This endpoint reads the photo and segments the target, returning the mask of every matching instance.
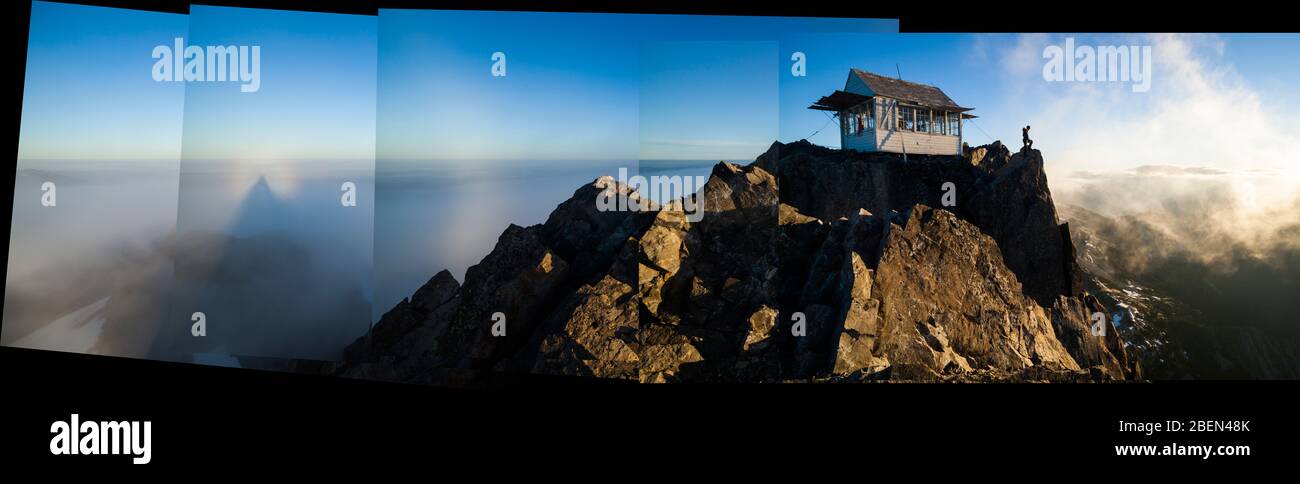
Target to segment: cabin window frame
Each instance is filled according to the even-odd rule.
[[[949,114],[950,116],[948,120],[949,131],[949,135],[954,136],[960,136],[960,131],[961,129],[960,124],[960,119],[961,113],[955,112]]]
[[[922,133],[930,133],[931,126],[930,119],[931,111],[927,109],[922,109],[918,108],[914,111],[916,112],[915,121],[915,131]]]
[[[916,109],[908,106],[899,106],[898,109],[899,115],[898,122],[899,130],[915,132],[916,130]]]

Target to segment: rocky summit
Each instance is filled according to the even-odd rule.
[[[321,370],[338,376],[463,386],[502,374],[537,374],[653,382],[1062,381],[1112,381],[1141,379],[1141,370],[1114,329],[1094,337],[1088,315],[1109,310],[1084,290],[1068,226],[1058,221],[1039,150],[1012,152],[1000,143],[965,149],[963,156],[912,156],[835,150],[801,142],[777,144],[746,166],[721,161],[697,196],[705,216],[690,222],[677,201],[649,211],[600,211],[598,196],[639,197],[635,190],[607,176],[579,188],[540,225],[507,227],[490,253],[468,271],[462,284],[444,270],[383,316],[368,334],[347,347],[344,360]]]

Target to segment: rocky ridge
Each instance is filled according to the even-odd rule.
[[[834,150],[802,142],[775,144],[750,165],[718,163],[698,196],[705,214],[698,222],[689,221],[678,202],[643,212],[598,211],[597,196],[639,197],[635,191],[607,176],[581,187],[540,225],[507,227],[490,253],[467,272],[463,285],[444,270],[382,317],[368,334],[347,347],[344,360],[321,371],[340,376],[450,385],[471,384],[491,374],[512,373],[592,377],[647,382],[901,381],[1097,381],[1138,379],[1142,373],[1115,330],[1100,338],[1089,333],[1089,313],[1107,310],[1083,289],[1068,226],[1058,221],[1038,150],[1012,152],[999,143],[966,150],[963,156],[911,156]],[[505,315],[507,336],[492,336],[493,313]],[[956,205],[944,207],[941,199],[946,181],[956,186]]]

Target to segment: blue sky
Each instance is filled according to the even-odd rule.
[[[661,159],[689,159],[696,156],[752,158],[770,143],[775,133],[775,39],[793,32],[860,32],[897,30],[895,21],[753,17],[687,17],[683,16],[384,10],[380,12],[379,160],[443,160],[453,165],[468,161],[565,160],[569,161],[632,160],[644,156]],[[646,138],[656,141],[686,141],[690,149],[669,153],[643,145]],[[490,57],[495,52],[506,52],[507,76],[492,78]],[[697,142],[709,139],[741,144],[720,149],[701,149]]]
[[[1123,86],[1046,83],[1041,80],[1042,47],[1062,42],[1063,34],[875,34],[896,29],[895,21],[836,19],[385,10],[377,17],[196,6],[190,16],[34,2],[19,153],[22,159],[174,159],[182,139],[184,158],[284,159],[361,158],[466,161],[519,160],[748,159],[774,138],[791,142],[821,130],[812,141],[835,147],[836,131],[823,114],[804,108],[819,96],[841,88],[850,66],[938,86],[980,117],[967,129],[967,140],[977,145],[997,138],[1015,143],[1021,125],[1033,123],[1041,146],[1057,148],[1067,156],[1053,158],[1079,165],[1100,139],[1127,146],[1123,133],[1101,129],[1122,119],[1131,127],[1161,114],[1190,116],[1215,101],[1216,116],[1238,116],[1223,106],[1245,105],[1251,122],[1290,137],[1300,105],[1300,66],[1288,60],[1300,45],[1298,35],[1075,35],[1081,44],[1140,43],[1157,45],[1157,79],[1149,95],[1126,95]],[[153,83],[149,50],[178,36],[194,44],[254,44],[262,46],[262,86],[258,93],[240,93],[236,83]],[[1204,163],[1232,157],[1219,149],[1238,137],[1196,150],[1145,150],[1144,162],[1166,162],[1183,156]],[[790,76],[791,52],[806,53],[808,77]],[[507,52],[507,77],[491,77],[491,53]],[[1106,153],[1103,164],[1138,163],[1121,153]],[[1185,132],[1172,134],[1160,148],[1182,146]],[[1202,122],[1181,129],[1212,138]]]
[[[607,24],[577,22],[567,15],[540,22],[536,15],[504,13],[490,16],[470,12],[382,11],[380,17],[379,159],[442,159],[456,162],[499,159],[622,159],[636,152],[637,58],[627,55],[636,45],[607,29],[578,36],[592,28],[603,29]],[[491,57],[494,52],[506,52],[506,77],[491,76]],[[603,42],[590,42],[590,38],[608,38]]]
[[[252,159],[370,159],[374,157],[377,20],[374,16],[363,16],[197,6],[187,15],[39,2],[33,2],[19,159]],[[171,46],[175,37],[185,37],[187,45],[261,45],[261,89],[257,92],[241,93],[237,83],[207,82],[156,82],[151,78],[152,50],[157,45]]]
[[[241,92],[237,82],[186,82],[184,141],[184,158],[271,161],[282,159],[314,159],[369,160],[374,158],[377,21],[374,16],[332,14],[220,7],[192,6],[188,42],[194,45],[258,45],[261,50],[261,83],[258,92]]]
[[[779,124],[777,43],[770,41],[676,41],[672,42],[648,42],[642,45],[640,91],[640,160],[716,160],[747,161],[764,151],[776,138]]]
[[[958,70],[954,81],[941,85],[960,103],[975,105],[980,128],[1005,141],[1018,141],[1018,125],[1033,124],[1036,148],[1042,146],[1050,168],[1055,164],[1068,170],[1112,170],[1144,164],[1180,164],[1236,169],[1246,166],[1294,171],[1288,144],[1300,141],[1299,106],[1300,65],[1289,61],[1300,44],[1300,35],[1176,34],[1023,34],[964,36],[963,47],[952,51],[966,65]],[[1116,83],[1046,82],[1042,76],[1044,47],[1063,44],[1070,37],[1079,45],[1133,45],[1152,47],[1152,82],[1149,92],[1133,92],[1128,85]],[[973,101],[961,93],[970,88]]]
[[[1300,34],[1233,34],[1222,36],[1223,40],[1222,57],[1233,64],[1236,70],[1253,84],[1262,92],[1267,92],[1271,103],[1275,103],[1279,110],[1295,112],[1300,110],[1300,67],[1300,63],[1293,60],[1300,56]]]
[[[185,87],[183,83],[155,83],[149,70],[153,63],[150,53],[154,46],[187,33],[188,18],[184,15],[40,2],[33,2],[29,38],[18,159],[48,159],[96,160],[101,159],[179,159]]]
[[[268,10],[194,6],[190,16],[38,2],[34,4],[20,157],[96,159],[177,158],[179,144],[185,159],[351,159],[375,156],[375,111],[379,111],[380,158],[471,160],[593,160],[750,158],[776,136],[774,84],[781,69],[774,39],[800,32],[859,32],[896,30],[895,21],[755,17],[387,11],[380,18]],[[147,76],[153,61],[148,52],[180,35],[191,45],[260,45],[262,89],[254,93],[239,93],[237,83],[158,83]],[[508,77],[492,78],[488,73],[491,52],[508,52]],[[383,90],[376,95],[377,78],[383,79]]]

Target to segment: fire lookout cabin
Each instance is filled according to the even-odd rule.
[[[976,117],[966,113],[974,109],[959,106],[937,87],[878,75],[851,68],[845,87],[819,99],[809,109],[835,112],[840,120],[841,149],[866,152],[879,151],[907,154],[946,155],[960,155],[962,147],[963,120]]]

